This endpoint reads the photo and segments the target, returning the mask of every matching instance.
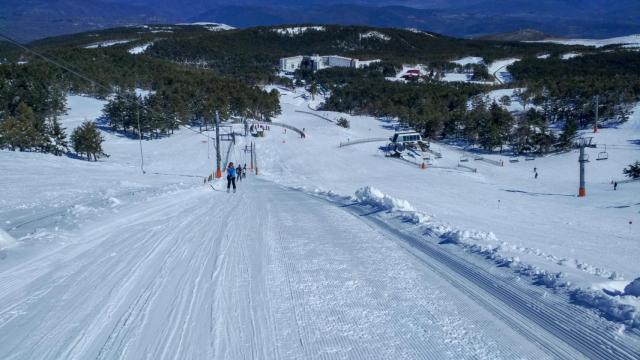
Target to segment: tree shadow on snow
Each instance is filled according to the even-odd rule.
[[[566,194],[550,193],[546,193],[530,192],[521,190],[509,189],[500,189],[503,191],[514,193],[520,193],[532,196],[556,196],[571,197],[575,197],[575,195],[571,194]]]

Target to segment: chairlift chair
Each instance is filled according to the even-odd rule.
[[[525,157],[525,161],[531,161],[535,160],[535,157],[531,155],[529,155]]]
[[[509,160],[510,163],[515,163],[519,162],[519,158],[517,157],[511,157]]]
[[[483,160],[483,157],[480,155],[474,155],[474,159],[475,161],[482,160]]]
[[[607,160],[608,158],[608,152],[606,150],[606,144],[605,147],[604,151],[599,152],[597,158],[595,159],[599,161],[602,160]]]
[[[462,156],[459,161],[462,162],[468,162],[469,160],[470,159],[466,156]]]

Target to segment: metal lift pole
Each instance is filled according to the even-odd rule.
[[[216,168],[215,177],[217,178],[222,178],[221,163],[220,143],[219,126],[219,114],[217,110],[215,112],[215,124],[216,146]]]

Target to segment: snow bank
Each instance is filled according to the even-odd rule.
[[[393,198],[383,193],[379,190],[371,186],[367,186],[356,191],[355,196],[355,200],[359,202],[381,208],[382,209],[392,211],[410,211],[414,212],[415,210],[407,201]]]
[[[625,324],[630,327],[636,328],[640,328],[640,300],[637,296],[619,295],[610,295],[604,292],[590,289],[575,289],[572,295],[575,301],[585,306],[591,307],[601,311],[607,317],[611,319]]]
[[[432,216],[416,211],[409,202],[392,197],[373,187],[367,186],[356,191],[352,200],[395,214],[403,221],[419,225],[421,232],[440,239],[440,244],[451,244],[459,246],[471,253],[480,255],[493,262],[498,266],[510,268],[514,272],[531,279],[533,283],[555,289],[564,288],[578,302],[586,306],[596,308],[610,318],[632,327],[640,327],[640,299],[636,296],[640,295],[640,277],[627,285],[624,293],[610,294],[602,289],[588,289],[576,287],[567,279],[567,274],[560,271],[551,271],[532,264],[526,264],[517,256],[509,255],[509,252],[519,252],[544,258],[555,265],[566,266],[581,270],[587,273],[612,280],[620,280],[618,273],[604,270],[574,259],[561,259],[537,249],[519,247],[498,239],[494,233],[469,229],[460,229],[439,221]]]
[[[630,295],[638,297],[640,297],[640,277],[634,280],[625,287],[624,290],[625,295]]]
[[[0,250],[12,247],[16,245],[16,242],[14,238],[2,229],[0,229]]]

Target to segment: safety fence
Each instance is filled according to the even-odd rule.
[[[250,124],[256,124],[268,126],[273,126],[285,128],[293,131],[299,134],[302,138],[306,138],[306,135],[304,131],[298,128],[291,125],[279,122],[267,122],[253,121],[249,121]]]
[[[299,110],[295,110],[295,112],[300,113],[302,113],[314,116],[322,119],[332,123],[335,123],[335,121],[333,120],[318,114],[306,111]]]
[[[389,139],[387,138],[364,138],[366,139],[360,139],[351,141],[351,140],[346,141],[348,142],[340,142],[339,147],[343,147],[348,146],[365,143],[376,142],[389,141]]]

